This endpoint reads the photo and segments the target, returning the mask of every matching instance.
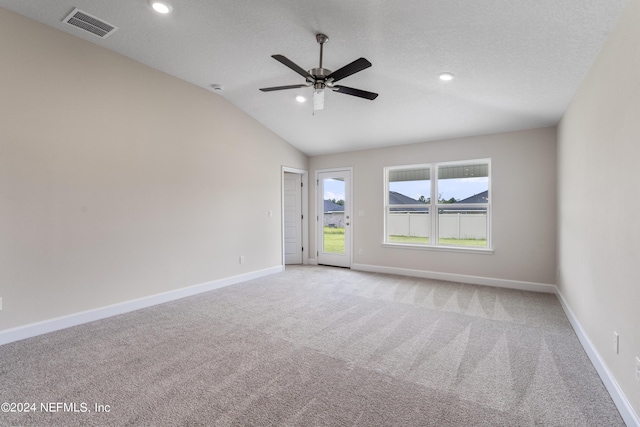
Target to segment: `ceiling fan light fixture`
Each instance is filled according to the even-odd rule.
[[[314,105],[314,111],[316,111],[324,109],[324,96],[325,94],[324,89],[315,89],[314,92],[314,99],[313,97]]]
[[[443,81],[449,81],[453,80],[454,76],[452,73],[448,72],[444,72],[439,74],[439,79]]]
[[[168,14],[172,12],[172,7],[169,3],[162,1],[154,0],[150,0],[150,4],[155,11],[162,14]]]

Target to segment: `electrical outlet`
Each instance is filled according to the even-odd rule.
[[[635,377],[638,382],[640,382],[640,357],[636,355],[635,360]]]
[[[359,255],[363,255],[363,249],[360,248],[358,252]]]
[[[613,348],[615,353],[618,354],[619,354],[619,337],[618,333],[614,331],[613,333],[614,337],[613,340]]]
[[[243,264],[245,263],[245,259],[244,256],[240,256],[239,259],[239,264]]]

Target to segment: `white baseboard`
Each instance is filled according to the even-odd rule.
[[[380,266],[364,264],[353,264],[351,268],[355,270],[380,273],[401,275],[415,277],[442,280],[472,284],[522,290],[546,293],[556,293],[557,289],[556,285],[531,282],[474,276],[457,274],[391,267]]]
[[[0,345],[17,341],[43,334],[87,323],[140,309],[175,300],[254,279],[284,271],[284,265],[273,267],[248,273],[225,278],[149,296],[107,306],[55,318],[27,325],[0,331]]]
[[[640,427],[640,417],[635,412],[628,400],[596,349],[569,306],[561,292],[558,290],[557,295],[558,299],[574,330],[582,346],[590,359],[621,415],[621,416],[628,427]]]

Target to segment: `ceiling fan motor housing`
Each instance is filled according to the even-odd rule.
[[[332,73],[332,71],[328,69],[322,68],[315,68],[308,70],[308,72],[311,76],[313,76],[316,81],[316,83],[319,82],[325,83],[326,78],[328,76]]]

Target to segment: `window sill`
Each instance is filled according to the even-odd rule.
[[[490,248],[472,248],[449,246],[416,245],[400,243],[382,243],[383,247],[399,249],[420,250],[450,252],[472,253],[479,254],[490,255],[494,253],[494,250]]]

